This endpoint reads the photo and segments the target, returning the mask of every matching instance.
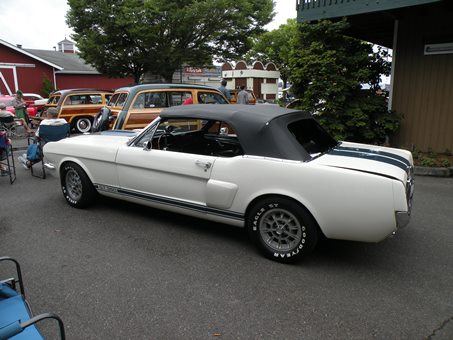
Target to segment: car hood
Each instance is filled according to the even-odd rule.
[[[126,143],[133,137],[138,133],[131,131],[120,130],[118,131],[111,130],[97,133],[78,135],[73,137],[67,138],[58,142],[59,143],[69,144],[74,145],[85,145],[93,147],[104,145],[115,147],[122,145]]]
[[[379,175],[393,178],[405,182],[412,172],[413,166],[413,161],[411,153],[405,150],[386,147],[375,146],[371,145],[347,142],[340,142],[338,145],[319,157],[315,158],[312,162],[317,164],[359,171]]]
[[[71,156],[104,161],[114,161],[118,148],[126,144],[136,133],[126,131],[128,132],[115,133],[111,131],[107,133],[81,135],[64,139],[57,142],[49,142],[44,147],[44,155],[53,161],[55,155],[58,158],[62,156]]]

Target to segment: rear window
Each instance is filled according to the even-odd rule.
[[[201,104],[228,104],[228,103],[224,98],[224,97],[217,93],[211,92],[198,92],[198,103]]]
[[[101,104],[102,102],[102,96],[99,94],[84,94],[82,95],[72,95],[68,96],[65,100],[64,105],[84,105],[97,104]]]
[[[171,106],[175,106],[182,105],[182,103],[186,100],[191,97],[192,93],[190,92],[185,92],[179,91],[177,92],[169,92],[170,96],[170,104]]]
[[[312,119],[303,119],[291,123],[288,125],[288,129],[290,132],[304,149],[313,157],[325,152],[331,148],[337,145],[337,141],[332,137],[320,126],[316,120]]]

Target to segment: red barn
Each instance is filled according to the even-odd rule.
[[[59,51],[43,50],[23,49],[20,45],[16,46],[0,39],[0,93],[5,94],[14,94],[18,89],[28,93],[42,93],[44,88],[44,82],[47,80],[52,84],[54,89],[83,88],[95,88],[111,90],[133,83],[134,81],[133,77],[121,78],[110,78],[100,73],[91,66],[87,64],[74,52],[73,43],[66,39],[58,44]]]

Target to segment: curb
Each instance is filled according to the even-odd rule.
[[[423,176],[444,177],[452,177],[453,175],[453,167],[447,168],[435,167],[431,167],[415,166],[414,169],[414,174],[416,175]]]

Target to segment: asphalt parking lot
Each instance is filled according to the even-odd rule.
[[[417,177],[413,216],[411,223],[394,237],[378,244],[331,241],[323,242],[311,257],[295,265],[284,265],[265,259],[255,250],[242,230],[109,199],[100,199],[94,207],[83,211],[69,207],[62,196],[57,178],[51,176],[45,180],[34,178],[24,169],[17,168],[17,182],[10,186],[6,177],[0,178],[0,256],[13,256],[22,264],[26,293],[35,314],[52,311],[64,319],[68,339],[403,339],[453,339],[453,178]],[[52,337],[52,322],[45,322],[44,331]],[[0,267],[0,278],[7,276],[5,267]]]

